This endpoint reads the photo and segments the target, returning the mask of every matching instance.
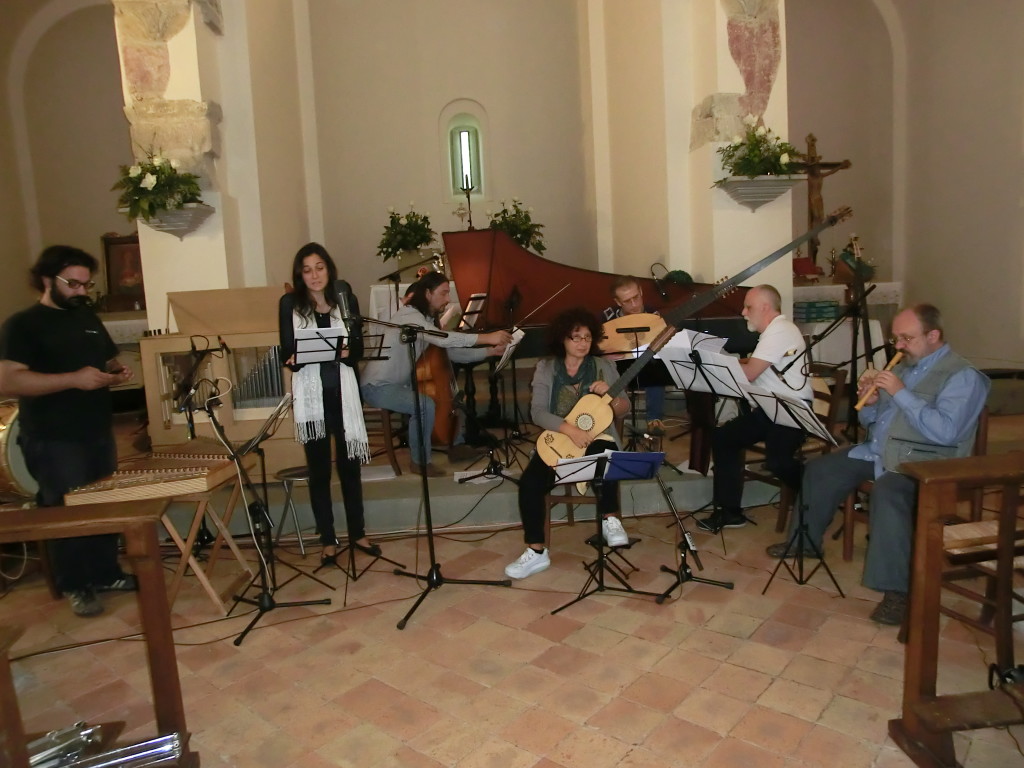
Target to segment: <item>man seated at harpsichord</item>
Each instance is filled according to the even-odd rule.
[[[41,294],[38,303],[9,317],[0,333],[0,394],[18,398],[20,429],[18,442],[28,471],[38,484],[37,503],[41,506],[61,506],[66,492],[112,474],[116,468],[116,448],[113,430],[111,387],[129,380],[133,372],[117,360],[118,349],[89,304],[88,292],[94,285],[92,277],[98,267],[95,257],[71,246],[46,247],[30,271],[30,284]],[[135,576],[122,572],[118,562],[118,538],[116,534],[53,540],[47,543],[57,588],[68,597],[74,614],[89,617],[104,611],[96,592],[135,590]]]

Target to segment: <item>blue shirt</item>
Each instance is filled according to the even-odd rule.
[[[882,454],[891,424],[899,409],[903,411],[910,425],[929,441],[937,445],[953,445],[963,440],[974,426],[987,398],[988,388],[982,374],[971,368],[965,368],[950,377],[934,402],[930,404],[912,391],[942,357],[950,353],[948,343],[903,371],[901,377],[904,387],[891,398],[885,408],[879,410],[879,405],[866,406],[860,413],[860,421],[869,428],[868,440],[852,448],[848,454],[850,458],[874,461],[876,479],[884,473]]]

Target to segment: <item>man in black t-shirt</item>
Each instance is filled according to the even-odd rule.
[[[129,380],[133,374],[116,360],[117,347],[86,301],[98,263],[90,254],[68,246],[52,246],[44,250],[30,272],[32,286],[42,294],[37,304],[10,317],[0,331],[0,394],[19,399],[20,445],[28,470],[40,487],[36,498],[39,506],[59,506],[68,490],[111,474],[116,469],[116,448],[113,435],[110,386]],[[95,592],[134,589],[135,578],[120,571],[116,534],[56,540],[50,543],[50,555],[58,588],[68,597],[73,611],[80,616],[93,616],[104,610]]]

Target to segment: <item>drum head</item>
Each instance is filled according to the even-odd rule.
[[[34,498],[38,491],[38,484],[28,471],[18,439],[20,428],[17,408],[10,408],[3,419],[2,437],[0,435],[0,491],[5,491],[28,498]]]

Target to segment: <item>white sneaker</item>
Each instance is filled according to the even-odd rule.
[[[524,553],[514,562],[505,567],[505,573],[509,578],[522,579],[547,569],[550,565],[550,559],[547,547],[542,552],[538,552],[531,547],[527,547]]]
[[[629,544],[629,538],[619,518],[613,516],[604,519],[602,525],[603,536],[608,545],[612,547],[625,546]]]

